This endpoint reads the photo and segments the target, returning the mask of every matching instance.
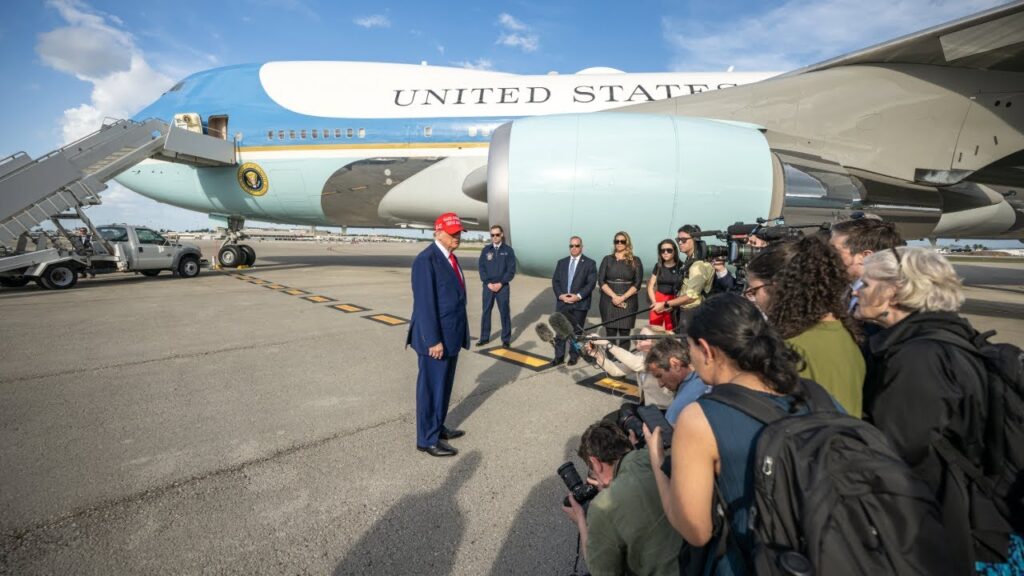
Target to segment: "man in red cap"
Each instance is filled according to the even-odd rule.
[[[465,277],[454,252],[458,247],[464,229],[456,213],[444,213],[435,220],[434,242],[417,256],[412,266],[413,312],[407,339],[407,346],[412,346],[418,355],[419,369],[416,394],[417,412],[417,449],[433,456],[453,456],[458,453],[447,441],[464,435],[463,431],[446,427],[445,423],[460,349],[469,348],[470,338],[466,309]]]

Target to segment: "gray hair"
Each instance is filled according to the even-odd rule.
[[[690,365],[690,358],[688,345],[675,338],[668,338],[658,340],[644,360],[646,365],[654,365],[663,370],[670,370],[670,359],[675,358],[684,365]]]
[[[895,298],[899,306],[914,311],[940,311],[957,312],[965,300],[960,279],[947,259],[941,255],[922,247],[900,247],[876,252],[864,259],[864,276],[872,280],[886,283],[896,287]]]

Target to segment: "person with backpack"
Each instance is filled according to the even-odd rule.
[[[1015,523],[1018,534],[1024,519],[1020,506],[1024,480],[1020,472],[1024,448],[1021,426],[1020,349],[1009,345],[992,345],[957,313],[964,300],[961,283],[951,264],[942,256],[925,248],[900,247],[873,253],[864,260],[862,284],[855,293],[859,300],[856,317],[879,325],[884,329],[870,338],[868,372],[865,384],[865,418],[883,431],[902,458],[930,488],[941,506],[946,527],[959,532],[949,542],[964,567],[1007,562],[1009,539]],[[1008,352],[1003,367],[999,365],[1000,349]]]
[[[938,508],[923,482],[915,478],[877,429],[847,414],[821,386],[798,377],[798,357],[752,303],[735,294],[712,297],[696,310],[688,329],[691,362],[712,391],[683,410],[672,435],[671,462],[666,466],[660,428],[644,432],[666,516],[692,548],[680,556],[682,574],[744,575],[809,574],[844,575],[867,574],[950,574]]]

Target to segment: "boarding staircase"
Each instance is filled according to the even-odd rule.
[[[119,120],[105,125],[98,131],[35,160],[22,151],[0,161],[0,253],[23,252],[31,230],[44,221],[53,220],[70,211],[81,215],[81,208],[101,203],[99,193],[107,188],[106,182],[147,158],[155,158],[198,166],[228,166],[236,164],[237,152],[233,142],[172,126],[160,120],[151,119],[143,121]]]

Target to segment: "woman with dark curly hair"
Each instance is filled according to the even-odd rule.
[[[864,359],[855,339],[859,332],[857,325],[849,315],[846,297],[849,291],[848,279],[841,260],[823,236],[815,234],[793,242],[774,243],[751,260],[747,267],[748,288],[743,293],[764,312],[768,320],[804,360],[800,376],[814,380],[830,392],[849,414],[860,417],[862,413],[863,389],[866,370]]]

